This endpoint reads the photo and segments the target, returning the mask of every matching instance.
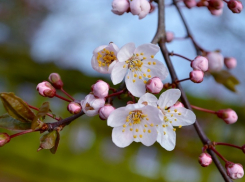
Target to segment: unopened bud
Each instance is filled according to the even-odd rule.
[[[184,106],[181,102],[177,101],[173,106],[170,107],[184,107]]]
[[[207,58],[206,58],[202,56],[197,56],[191,63],[191,67],[195,70],[200,70],[204,72],[208,70],[208,62]]]
[[[199,160],[198,160],[202,167],[206,167],[209,166],[212,162],[212,157],[207,153],[203,153],[199,156]]]
[[[128,0],[114,0],[112,3],[112,10],[111,10],[114,14],[121,15],[126,12],[127,12],[129,8],[129,4],[130,5]]]
[[[231,109],[225,109],[217,111],[217,116],[222,119],[228,124],[232,124],[236,122],[238,118],[238,117],[235,111]]]
[[[196,4],[196,0],[184,0],[184,3],[186,7],[190,9],[190,8],[195,7],[197,3]]]
[[[243,177],[244,173],[243,167],[242,165],[237,163],[237,164],[231,162],[227,162],[225,166],[226,168],[227,175],[232,179],[239,179]]]
[[[141,19],[145,17],[150,11],[151,7],[149,1],[145,0],[132,0],[134,1],[129,1],[130,3],[130,10],[133,15],[138,15],[139,17],[139,19]]]
[[[214,72],[220,71],[223,67],[224,63],[224,58],[222,54],[218,52],[209,52],[206,57],[207,57],[208,61],[208,67],[209,71]]]
[[[210,0],[209,2],[209,6],[210,6],[215,9],[217,10],[222,9],[224,5],[223,0]]]
[[[68,106],[67,105],[67,110],[72,114],[76,114],[80,112],[81,112],[82,108],[80,104],[75,102],[70,102]]]
[[[56,89],[61,89],[63,87],[63,83],[59,74],[57,73],[51,73],[49,76],[49,80]]]
[[[231,57],[228,57],[224,59],[225,66],[229,69],[232,69],[236,67],[237,65],[237,60],[235,58]]]
[[[207,6],[210,4],[205,0],[200,0],[202,1],[197,2],[196,6],[198,7]]]
[[[168,32],[170,31],[166,32],[166,34],[165,41],[169,43],[170,41],[171,43],[174,38],[174,33],[172,32]]]
[[[44,96],[45,97],[50,97],[50,98],[54,97],[56,93],[56,89],[48,82],[46,81],[42,81],[44,82],[39,83],[36,88],[40,95]]]
[[[3,146],[11,140],[10,136],[6,133],[0,133],[0,147],[2,147]]]
[[[109,104],[108,105],[104,105],[103,107],[99,109],[99,116],[102,120],[106,120],[112,112],[113,110],[114,112],[115,108]]]
[[[109,89],[109,85],[105,82],[101,80],[98,80],[93,86],[92,84],[92,89],[94,96],[100,98],[104,98],[108,96]]]
[[[146,84],[146,87],[147,91],[151,92],[152,93],[157,94],[162,90],[163,86],[163,84],[160,78],[156,77],[154,77],[149,80],[148,81]]]
[[[242,2],[241,2],[237,0],[231,0],[229,1],[228,1],[227,5],[230,10],[234,13],[240,13],[242,11],[243,7]]]
[[[81,101],[82,109],[87,116],[93,116],[97,115],[100,108],[104,106],[105,102],[105,99],[103,98],[97,98],[92,94],[90,94],[86,96],[84,100]]]
[[[204,76],[204,72],[199,70],[194,70],[190,72],[190,80],[195,83],[201,83],[203,80]]]

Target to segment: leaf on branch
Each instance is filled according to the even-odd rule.
[[[10,130],[27,130],[31,128],[31,123],[27,122],[23,122],[16,119],[12,117],[7,113],[1,116],[0,117],[0,128],[2,128]]]
[[[50,111],[49,106],[49,102],[44,102],[41,107],[40,107],[38,112],[32,122],[31,128],[34,130],[38,128],[42,127],[43,123],[42,121],[45,117],[48,112]]]
[[[57,136],[54,147],[50,149],[50,152],[53,154],[55,154],[57,150],[59,143],[60,139],[60,135],[58,131],[57,132]]]
[[[240,83],[235,76],[234,76],[229,72],[225,70],[221,70],[223,71],[212,73],[211,73],[213,76],[216,82],[222,84],[228,89],[231,91],[236,92],[236,88],[234,87]]]
[[[35,117],[35,115],[28,106],[23,100],[12,93],[1,93],[0,96],[1,99],[4,107],[8,113],[9,115],[18,120],[22,122],[29,123],[31,123]]]
[[[51,149],[56,146],[56,141],[59,136],[59,135],[58,131],[54,130],[44,135],[40,138],[40,146],[38,150],[39,151],[43,149]]]

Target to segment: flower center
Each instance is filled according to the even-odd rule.
[[[113,51],[110,51],[106,49],[101,50],[103,51],[97,53],[97,61],[99,65],[99,67],[105,67],[105,66],[109,67],[111,63],[115,60],[116,60],[116,57]]]
[[[141,68],[143,64],[142,60],[140,60],[137,56],[133,55],[131,58],[126,61],[124,61],[128,64],[128,68],[132,71],[134,72],[135,71],[141,71]]]
[[[86,111],[90,110],[94,110],[94,108],[92,106],[91,107],[89,103],[86,103],[85,108]]]
[[[146,116],[147,115],[143,114],[141,110],[136,110],[134,111],[130,111],[128,117],[127,115],[127,120],[132,122],[132,124],[140,124],[141,122]]]

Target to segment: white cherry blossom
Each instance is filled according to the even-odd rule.
[[[152,44],[144,44],[136,48],[134,43],[128,43],[121,48],[118,53],[117,56],[118,61],[113,68],[111,74],[111,78],[114,85],[120,83],[126,75],[125,81],[127,89],[135,96],[138,97],[142,96],[146,91],[145,85],[147,82],[147,80],[153,77],[158,77],[162,80],[164,80],[168,74],[167,70],[163,63],[154,58],[155,54],[159,51],[159,46]]]
[[[125,107],[121,107],[113,111],[108,118],[107,123],[109,126],[114,127],[112,133],[112,139],[115,144],[119,147],[125,147],[131,144],[133,141],[138,142],[142,142],[144,145],[149,146],[155,142],[157,138],[157,129],[156,125],[160,124],[163,116],[161,112],[155,107],[148,105],[146,106],[142,104],[130,104]]]
[[[96,48],[93,52],[93,56],[91,60],[91,62],[93,69],[99,72],[104,74],[111,73],[111,71],[116,62],[116,56],[119,49],[114,43],[109,43],[109,45],[103,45]]]
[[[196,119],[196,117],[194,113],[190,110],[183,107],[174,107],[174,105],[178,100],[180,97],[181,93],[179,89],[169,89],[161,94],[158,101],[154,95],[153,95],[149,93],[144,94],[139,100],[138,103],[141,103],[151,105],[159,108],[159,111],[164,115],[161,119],[161,124],[157,126],[158,135],[157,140],[158,143],[165,149],[170,151],[174,149],[176,142],[176,128],[173,127],[177,127],[181,128],[183,126],[190,125],[194,123]]]

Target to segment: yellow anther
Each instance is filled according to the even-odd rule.
[[[126,122],[129,122],[129,119],[126,119]]]
[[[156,62],[153,62],[153,65],[156,65]]]
[[[171,114],[171,117],[173,117],[173,114]]]
[[[130,126],[132,126],[132,123],[129,123]]]
[[[133,82],[134,84],[136,80],[133,80]]]
[[[140,138],[144,137],[142,136],[144,135],[139,135]]]
[[[140,130],[137,129],[134,131],[138,132]]]
[[[138,52],[136,55],[137,56],[139,56]]]
[[[147,72],[150,72],[152,70],[148,69],[147,68]]]
[[[143,131],[145,134],[146,130],[146,129],[144,129]]]
[[[172,123],[172,121],[169,122]]]
[[[166,125],[162,125],[162,127],[166,127]]]
[[[126,124],[124,124],[123,127],[126,127]]]
[[[132,112],[132,111],[130,111],[129,113],[131,116]]]
[[[139,76],[139,79],[142,79],[142,76]]]
[[[144,53],[140,53],[140,55],[144,55]]]
[[[173,131],[176,131],[175,127],[174,129],[173,127]]]
[[[168,127],[168,125],[165,126]]]
[[[178,115],[181,115],[181,113],[178,113]]]
[[[148,130],[148,133],[151,133],[151,130]]]
[[[147,122],[149,119],[150,118],[146,118]]]
[[[151,65],[151,62],[148,62],[148,65]]]
[[[143,76],[146,77],[146,74],[144,72]]]
[[[102,63],[102,66],[105,66],[105,63]]]
[[[158,109],[160,109],[160,106],[157,106]]]
[[[151,55],[151,58],[154,58],[154,55]]]
[[[126,68],[126,65],[124,65],[123,68]]]
[[[144,80],[144,84],[148,83],[146,82],[148,81]]]
[[[179,125],[179,128],[182,128],[182,125]]]
[[[165,130],[164,132],[163,132],[165,136],[166,134]]]
[[[167,111],[170,112],[170,110]]]
[[[129,76],[127,76],[127,79],[129,79]]]
[[[133,68],[133,65],[130,65],[131,68]]]
[[[174,109],[174,112],[177,112],[177,109]]]
[[[125,129],[123,129],[122,132],[125,132]]]
[[[147,57],[143,57],[144,61],[146,58]]]
[[[149,125],[152,127],[155,125],[152,123]]]
[[[130,128],[130,131],[133,131],[133,128]]]
[[[143,125],[146,127],[147,127],[147,124]]]
[[[124,62],[128,64],[130,62],[128,60]]]
[[[134,77],[137,77],[137,74],[134,74]]]
[[[173,119],[176,121],[177,121],[177,119]]]
[[[151,78],[151,75],[148,75],[148,78]]]
[[[137,135],[133,135],[134,138],[137,138]]]

